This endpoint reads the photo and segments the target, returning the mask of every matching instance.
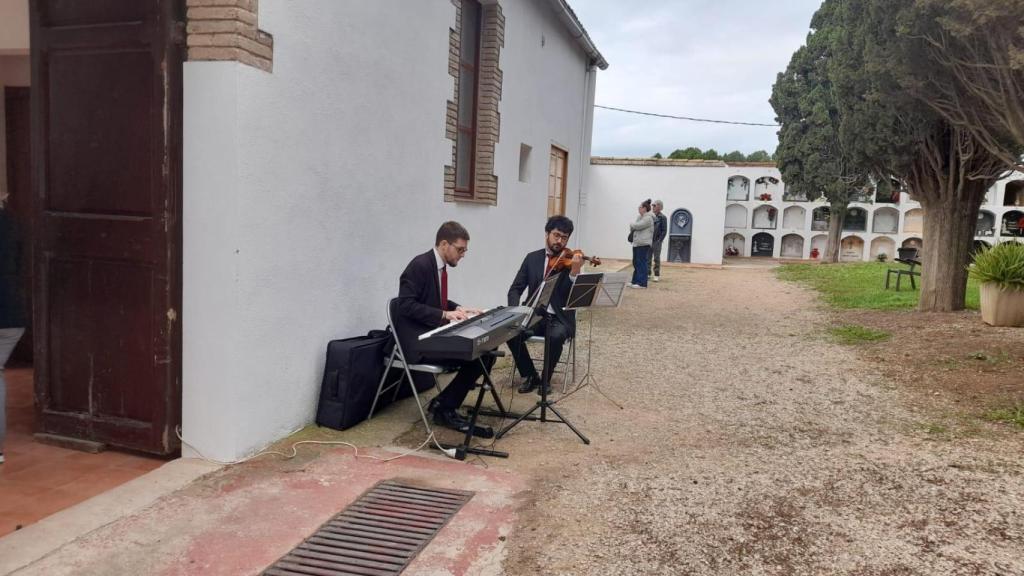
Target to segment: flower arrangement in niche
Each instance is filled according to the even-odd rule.
[[[815,247],[811,249],[810,254],[810,258],[813,259],[818,259],[818,258],[820,254],[819,249]]]
[[[771,201],[772,197],[771,193],[763,193],[758,196],[758,200],[763,201]]]
[[[773,207],[769,207],[767,211],[767,214],[770,221],[774,221],[777,215],[777,209]]]

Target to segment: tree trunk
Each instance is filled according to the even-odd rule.
[[[922,269],[919,311],[946,312],[964,309],[967,280],[967,268],[970,258],[979,210],[987,186],[985,182],[972,181],[964,184],[963,201],[951,201],[947,199],[920,197],[924,213],[923,246],[921,254]]]
[[[912,193],[921,203],[924,213],[921,283],[919,310],[926,312],[947,312],[964,309],[967,280],[967,269],[980,207],[986,191],[1007,167],[997,156],[987,152],[965,129],[954,126],[945,128],[921,140],[918,153],[911,164],[907,180]]]
[[[837,263],[840,259],[840,255],[842,235],[846,212],[848,207],[847,203],[830,203],[830,210],[829,231],[827,246],[823,261],[829,263]]]

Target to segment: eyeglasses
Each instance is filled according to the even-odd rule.
[[[458,254],[463,255],[468,252],[468,246],[457,246],[451,245],[451,247],[455,249]]]
[[[570,237],[570,235],[567,235],[557,231],[554,231],[550,233],[554,238],[555,239],[561,241],[567,241]]]

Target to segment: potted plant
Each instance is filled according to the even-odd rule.
[[[980,293],[982,320],[991,326],[1024,326],[1024,244],[1005,242],[989,249],[985,249],[978,253],[969,269],[969,275],[981,284]]]
[[[876,257],[877,261],[883,263],[887,261],[888,257],[886,253],[884,252],[879,252]]]
[[[810,258],[813,259],[818,259],[820,254],[819,250],[817,247],[813,247],[810,251]]]

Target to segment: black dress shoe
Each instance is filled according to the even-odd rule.
[[[433,412],[433,420],[435,424],[454,430],[460,433],[465,434],[470,428],[471,424],[454,409],[439,409]],[[494,434],[493,430],[489,427],[483,426],[473,426],[473,436],[481,438],[492,438]]]
[[[550,384],[537,385],[537,394],[543,396],[552,394],[552,388]]]
[[[440,404],[438,399],[436,397],[429,402],[427,407],[427,411],[432,414],[438,411]]]
[[[539,387],[541,382],[538,376],[532,376],[524,381],[519,387],[518,390],[519,393],[527,393]]]

